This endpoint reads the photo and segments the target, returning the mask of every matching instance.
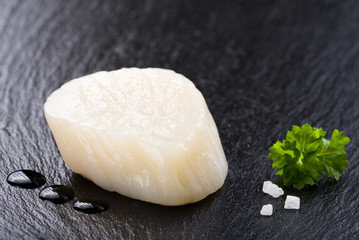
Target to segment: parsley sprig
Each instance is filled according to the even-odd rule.
[[[334,177],[337,181],[342,174],[342,171],[347,168],[348,164],[347,155],[345,152],[345,146],[350,140],[343,132],[336,129],[333,132],[330,140],[325,139],[326,132],[321,128],[313,128],[308,123],[300,127],[293,124],[292,131],[287,132],[286,138],[283,142],[277,141],[270,149],[270,153],[267,157],[273,160],[272,168],[280,170],[275,175],[282,175],[283,183],[286,187],[291,185],[298,190],[302,189],[306,185],[312,185],[317,184],[318,180],[326,173],[330,177]]]

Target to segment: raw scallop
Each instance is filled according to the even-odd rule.
[[[143,69],[129,68],[108,72],[99,72],[70,81],[51,94],[44,105],[45,115],[58,147],[63,158],[69,168],[107,190],[114,191],[129,197],[163,205],[181,205],[198,201],[219,189],[223,184],[227,174],[227,164],[215,124],[202,95],[196,88],[193,83],[182,75],[170,70],[151,68]]]

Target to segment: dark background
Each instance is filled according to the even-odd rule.
[[[0,239],[50,238],[55,239],[247,239],[354,239],[359,237],[358,143],[359,125],[359,1],[154,1],[74,1],[0,0],[0,173],[1,179],[0,200]],[[164,207],[127,198],[115,193],[107,192],[68,170],[60,156],[44,117],[42,104],[50,93],[71,79],[102,70],[111,70],[133,66],[170,68],[190,78],[203,94],[217,124],[229,166],[228,176],[222,189],[198,203],[180,207]],[[292,124],[307,123],[326,129],[330,135],[334,127],[344,131],[352,140],[348,146],[349,166],[338,183],[324,178],[318,186],[298,191],[286,187],[285,193],[300,196],[302,209],[296,211],[284,210],[284,197],[274,199],[260,191],[264,180],[278,181],[271,167],[271,160],[267,159],[268,149],[277,139],[282,140]],[[12,187],[6,183],[7,174],[17,169],[34,169],[47,176],[47,184],[65,184],[73,187],[76,197],[92,195],[100,196],[110,203],[110,209],[99,215],[86,215],[73,211],[71,203],[56,205],[38,199],[39,189],[27,190]],[[274,204],[273,217],[262,217],[259,212],[262,204]]]

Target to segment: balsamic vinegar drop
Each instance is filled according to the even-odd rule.
[[[88,199],[80,199],[74,203],[73,208],[77,211],[89,214],[95,214],[100,213],[108,209],[109,207],[108,203],[104,201]]]
[[[41,191],[39,195],[40,199],[50,201],[56,204],[63,204],[70,201],[74,198],[74,193],[72,189],[66,186],[60,185],[54,185],[45,188]]]
[[[17,170],[8,175],[7,180],[8,183],[12,186],[28,189],[36,188],[40,187],[46,183],[46,178],[41,174],[35,171],[29,170]]]
[[[18,170],[9,174],[7,178],[7,182],[12,186],[21,188],[30,189],[37,188],[43,186],[46,182],[46,178],[41,174],[35,171],[31,170]],[[56,204],[63,204],[70,201],[74,198],[74,194],[73,190],[69,187],[62,185],[53,185],[44,188],[40,191],[39,196],[40,199],[50,201]],[[107,210],[109,208],[109,204],[105,201],[96,199],[80,199],[74,203],[73,208],[77,211],[82,212],[88,214],[97,214]]]

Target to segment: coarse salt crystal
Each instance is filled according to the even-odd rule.
[[[268,194],[274,197],[274,198],[278,198],[280,196],[284,194],[284,193],[283,189],[279,187],[275,184],[274,184],[270,181],[264,181],[263,186],[263,192]]]
[[[272,204],[266,204],[268,205],[263,205],[261,210],[260,213],[261,215],[266,216],[271,216],[273,213],[273,208]]]
[[[287,195],[287,196],[284,207],[286,209],[299,209],[300,207],[300,198],[295,196]]]

